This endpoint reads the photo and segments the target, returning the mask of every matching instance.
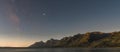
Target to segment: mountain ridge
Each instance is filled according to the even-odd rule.
[[[39,41],[41,42],[36,42],[28,47],[31,48],[46,48],[51,47],[49,48],[58,47],[93,47],[91,48],[96,47],[120,47],[120,31],[116,32],[106,33],[95,31],[97,32],[88,32],[84,34],[81,34],[79,33],[75,35],[67,37],[63,37],[63,38],[59,40],[55,39],[51,39],[46,41],[47,42]]]

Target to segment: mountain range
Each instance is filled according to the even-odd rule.
[[[75,35],[67,37],[63,37],[63,38],[59,40],[55,39],[52,38],[52,39],[45,41],[47,42],[39,41],[41,42],[36,42],[28,47],[31,48],[47,48],[62,47],[88,47],[92,48],[101,47],[120,47],[120,32],[119,31],[117,32],[104,33],[102,32],[88,32],[84,34],[81,34],[79,33]]]

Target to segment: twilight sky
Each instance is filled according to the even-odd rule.
[[[120,27],[120,0],[0,0],[0,46],[5,46],[20,47],[24,46],[25,47],[37,41],[43,40],[44,41],[49,40],[47,39],[54,38],[59,39],[65,36],[70,36],[78,33],[82,33],[96,31],[106,32],[119,31]]]

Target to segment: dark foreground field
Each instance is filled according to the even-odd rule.
[[[120,48],[46,48],[32,49],[22,49],[18,48],[20,49],[14,49],[16,48],[12,49],[4,48],[5,49],[0,49],[0,52],[119,52],[120,50]]]

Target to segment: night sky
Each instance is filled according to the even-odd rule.
[[[36,42],[41,40],[45,41],[51,38],[59,39],[66,36],[70,36],[78,33],[82,33],[96,31],[106,32],[119,31],[120,29],[120,0],[0,0],[0,46],[4,46],[21,47],[25,47]]]

